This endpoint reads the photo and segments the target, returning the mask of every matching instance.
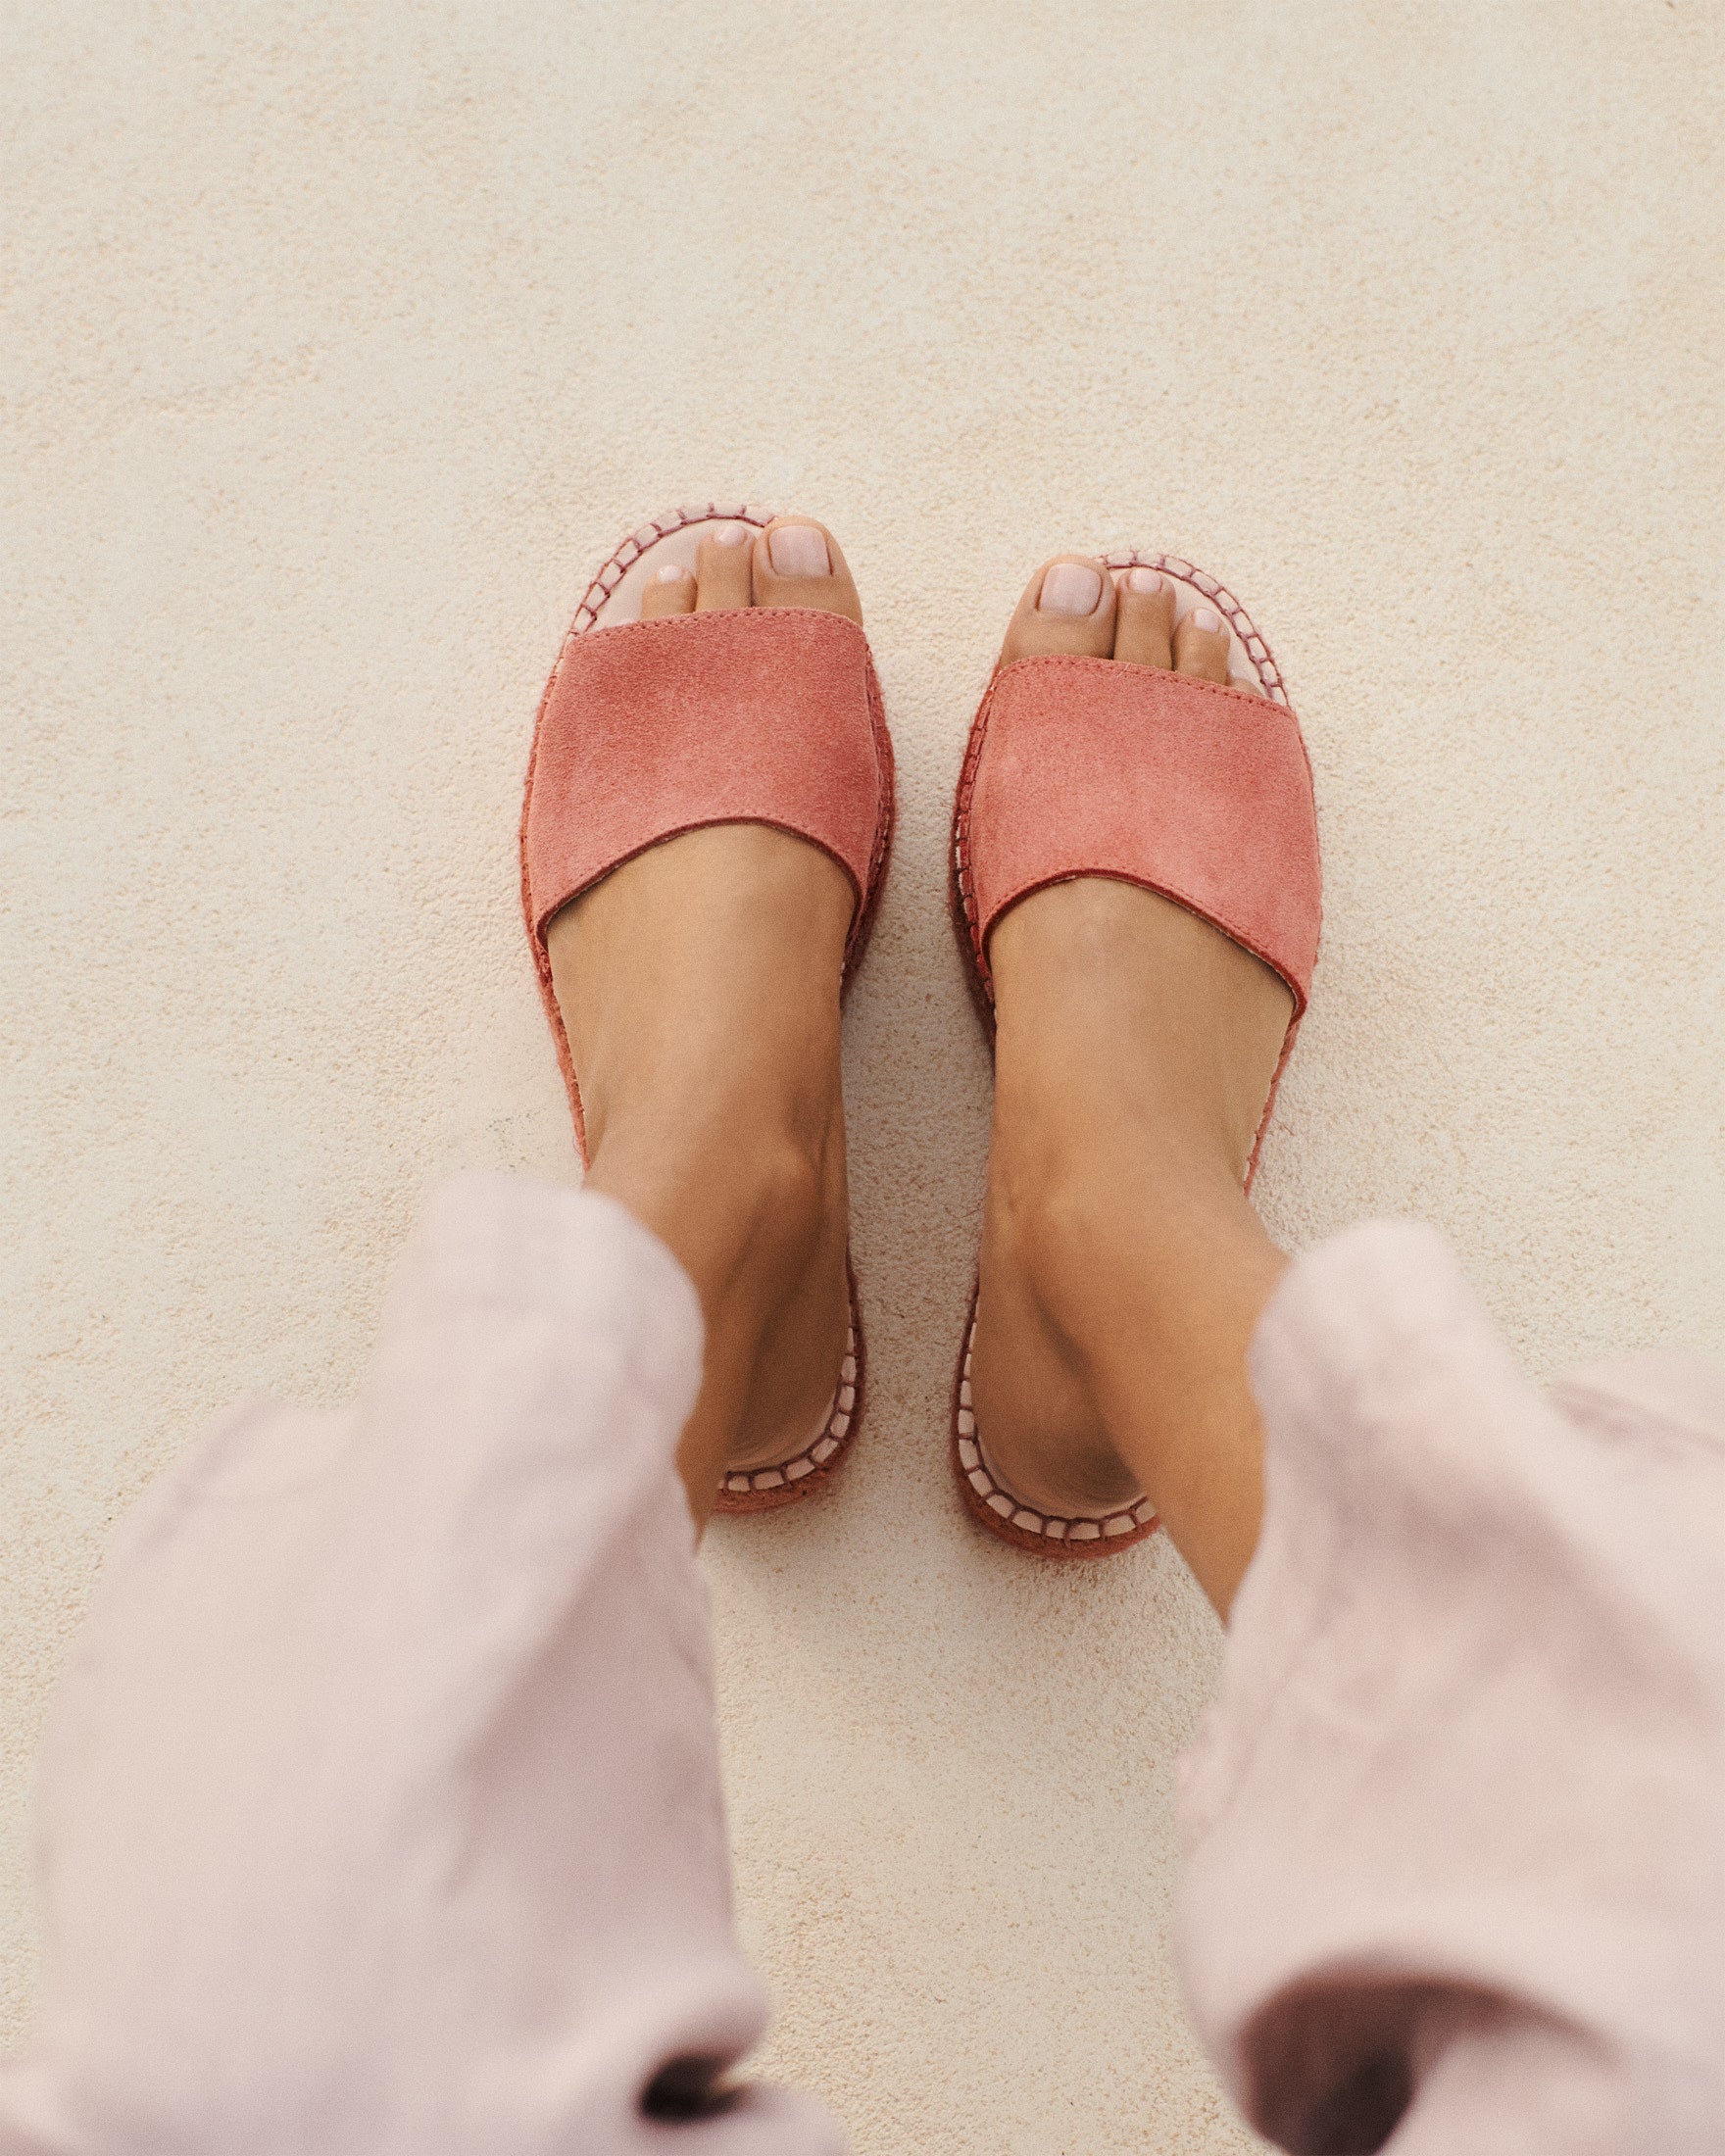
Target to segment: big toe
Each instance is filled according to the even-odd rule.
[[[1044,564],[1031,578],[1009,624],[999,660],[1003,666],[1020,659],[1039,657],[1108,657],[1112,653],[1116,597],[1113,583],[1103,564],[1091,557],[1061,556]]]
[[[752,552],[754,603],[760,607],[806,608],[842,613],[862,625],[862,610],[853,578],[838,544],[824,526],[811,518],[788,516],[773,519],[756,538]]]

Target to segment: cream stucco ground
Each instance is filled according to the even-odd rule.
[[[515,818],[534,701],[592,562],[646,512],[714,491],[809,511],[835,526],[859,576],[900,753],[900,856],[847,1034],[859,1254],[869,1317],[875,1407],[848,1485],[825,1505],[712,1536],[742,1918],[780,2013],[764,2064],[824,2093],[866,2155],[1244,2147],[1185,2027],[1165,1965],[1173,1765],[1214,1676],[1220,1636],[1167,1546],[1073,1578],[978,1541],[947,1487],[941,1427],[981,1194],[989,1075],[944,915],[943,835],[964,730],[1005,614],[1034,562],[1066,545],[1159,544],[1222,574],[1268,630],[1307,727],[1327,856],[1327,947],[1259,1186],[1270,1223],[1297,1244],[1367,1212],[1436,1220],[1535,1369],[1661,1341],[1725,1350],[1725,799],[1720,686],[1721,13],[1699,0],[1158,6],[673,4],[189,8],[148,1],[4,11],[3,464],[5,1222],[0,2029],[23,2031],[37,1969],[26,1845],[29,1752],[113,1520],[208,1414],[244,1386],[329,1402],[361,1370],[389,1263],[425,1187],[461,1162],[573,1174],[565,1110],[516,915]]]

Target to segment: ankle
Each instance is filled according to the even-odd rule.
[[[1147,1082],[1122,1083],[1117,1062],[1102,1065],[1088,1057],[1060,1069],[1004,1058],[997,1080],[990,1156],[990,1192],[1019,1225],[1030,1253],[1057,1264],[1079,1261],[1091,1239],[1101,1233],[1111,1246],[1128,1234],[1136,1247],[1146,1223],[1180,1216],[1221,1232],[1244,1211],[1243,1170],[1233,1130],[1205,1103],[1153,1095]]]
[[[1225,1148],[1159,1128],[1148,1131],[1100,1122],[1049,1132],[1019,1112],[1010,1135],[997,1131],[991,1173],[989,1233],[1022,1274],[1084,1385],[1101,1401],[1107,1371],[1118,1362],[1122,1330],[1129,1328],[1140,1349],[1167,1363],[1170,1380],[1194,1338],[1212,1334],[1216,1312],[1257,1303],[1284,1262],[1247,1200]]]
[[[829,1213],[843,1203],[842,1137],[836,1152],[829,1135],[815,1136],[808,1125],[763,1115],[759,1104],[747,1120],[727,1122],[720,1113],[666,1118],[641,1109],[610,1119],[592,1152],[586,1185],[616,1198],[664,1240],[693,1280],[712,1324],[717,1309],[741,1298],[765,1305],[816,1258]]]
[[[631,1042],[622,1053],[594,1052],[585,1068],[578,1063],[590,1168],[604,1155],[645,1163],[658,1152],[687,1175],[735,1167],[771,1178],[788,1172],[783,1161],[820,1164],[830,1145],[841,1095],[838,1020],[762,1039],[731,1023],[727,1014],[723,1023],[709,1025],[696,1019],[641,1048]]]
[[[1083,1408],[1061,1428],[1037,1429],[1029,1458],[996,1461],[1016,1493],[1047,1510],[1095,1510],[1144,1492],[1223,1619],[1256,1544],[1261,1504],[1261,1428],[1246,1371],[1250,1340],[1286,1262],[1235,1182],[1177,1154],[1081,1165],[1069,1154],[1064,1171],[1016,1200],[991,1200],[989,1237],[1026,1286],[1065,1375],[1062,1392]]]

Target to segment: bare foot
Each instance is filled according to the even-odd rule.
[[[1218,1501],[1210,1451],[1233,1457],[1240,1432],[1207,1428],[1215,1418],[1257,1421],[1244,1377],[1245,1343],[1282,1262],[1242,1193],[1245,1172],[1293,1009],[1292,994],[1275,973],[1206,921],[1155,894],[1121,881],[1088,876],[1038,891],[1007,911],[989,939],[998,1026],[995,1102],[971,1382],[978,1435],[997,1477],[1030,1505],[1056,1515],[1107,1513],[1147,1493],[1222,1608],[1257,1537],[1256,1469],[1212,1558],[1196,1547],[1215,1542],[1213,1517],[1188,1536],[1186,1512]],[[1002,659],[1081,655],[1227,681],[1227,627],[1208,607],[1174,624],[1174,591],[1155,570],[1131,569],[1116,584],[1099,561],[1064,556],[1036,572],[1008,629]]]
[[[839,1053],[839,984],[855,896],[845,872],[820,849],[769,826],[737,823],[689,832],[633,857],[562,910],[546,934],[554,984],[583,1100],[590,1158],[586,1187],[616,1195],[670,1245],[701,1292],[709,1336],[703,1390],[679,1455],[698,1521],[707,1517],[724,1468],[759,1468],[796,1454],[817,1431],[831,1403],[846,1349],[849,1314],[846,1263],[848,1209]],[[759,533],[741,524],[703,537],[694,572],[669,566],[643,592],[642,618],[761,605],[828,610],[862,622],[856,588],[835,540],[812,519],[782,517]]]

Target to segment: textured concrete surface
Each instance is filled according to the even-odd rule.
[[[1718,378],[1725,18],[1697,0],[1163,6],[675,4],[184,8],[144,0],[0,16],[4,547],[5,1539],[0,1939],[6,2032],[25,2026],[36,1968],[25,1850],[29,1751],[112,1522],[207,1415],[244,1385],[328,1402],[361,1368],[390,1258],[427,1183],[464,1161],[572,1173],[564,1107],[514,909],[518,791],[534,701],[592,562],[646,512],[699,493],[740,494],[827,518],[858,571],[900,751],[902,850],[846,1044],[875,1412],[847,1488],[823,1508],[713,1536],[742,1916],[780,2002],[766,2066],[824,2092],[865,2152],[1206,2150],[1245,2146],[1185,2029],[1164,1964],[1173,1762],[1211,1683],[1220,1638],[1165,1545],[1079,1579],[1039,1571],[971,1534],[945,1485],[941,1421],[978,1222],[989,1079],[943,915],[942,835],[964,729],[1004,617],[1034,562],[1067,544],[1165,544],[1223,575],[1267,629],[1307,725],[1328,860],[1327,950],[1259,1186],[1273,1227],[1298,1243],[1369,1211],[1436,1220],[1536,1369],[1651,1342],[1725,1348]]]

